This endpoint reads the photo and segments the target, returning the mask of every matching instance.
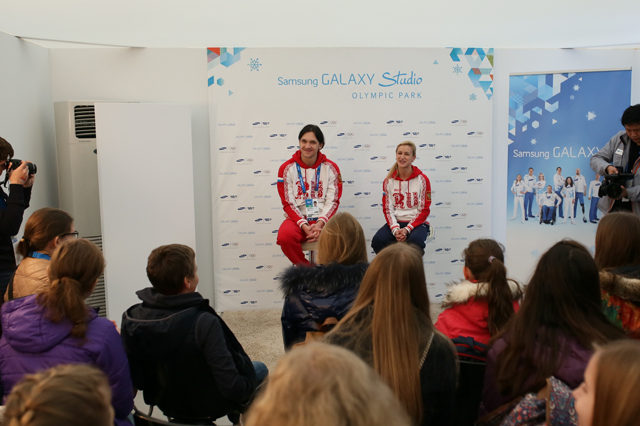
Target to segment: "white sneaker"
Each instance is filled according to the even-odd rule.
[[[562,222],[562,223],[566,223],[567,221],[566,217]]]
[[[512,217],[511,219],[510,217],[510,220],[514,220],[515,218],[516,217]]]
[[[524,224],[525,222],[524,218],[521,222]]]
[[[426,242],[428,242],[432,241],[435,237],[435,230],[433,226],[429,224],[429,228],[427,237]]]
[[[575,225],[576,224],[573,219],[572,217],[571,222],[571,223]]]

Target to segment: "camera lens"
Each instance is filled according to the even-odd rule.
[[[620,197],[622,193],[622,187],[618,184],[614,182],[609,185],[608,185],[606,190],[608,198],[615,199]]]

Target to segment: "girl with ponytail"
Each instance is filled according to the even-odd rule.
[[[93,291],[99,277],[103,272],[105,264],[101,251],[88,240],[79,239],[62,243],[53,254],[49,268],[50,289],[35,295],[8,301],[1,308],[3,334],[0,340],[0,380],[6,397],[18,381],[26,374],[31,374],[61,364],[91,364],[103,371],[108,378],[112,394],[111,403],[115,411],[115,425],[128,425],[126,418],[133,408],[132,387],[127,358],[119,335],[112,322],[105,318],[99,317],[94,309],[87,306],[84,301]]]
[[[457,345],[459,356],[482,360],[486,359],[485,351],[492,337],[500,331],[518,309],[523,292],[518,283],[508,279],[501,245],[492,239],[479,239],[470,243],[463,253],[465,264],[463,271],[465,281],[451,286],[444,298],[442,306],[445,310],[439,315],[435,327],[453,340]],[[469,347],[466,342],[469,337],[474,341],[473,347]]]
[[[73,218],[65,211],[53,208],[43,208],[34,212],[26,222],[24,234],[17,246],[17,252],[23,258],[10,282],[4,297],[5,301],[23,297],[43,291],[50,287],[47,271],[52,256],[57,247],[64,241],[77,238],[78,234],[74,229]]]
[[[446,295],[442,305],[445,309],[438,317],[435,327],[453,341],[456,347],[460,364],[459,384],[456,393],[456,410],[453,425],[470,425],[476,421],[481,399],[488,345],[492,337],[496,336],[518,309],[523,292],[518,283],[507,278],[502,245],[491,239],[479,239],[470,243],[463,253],[465,264],[463,271],[465,281],[451,286]]]

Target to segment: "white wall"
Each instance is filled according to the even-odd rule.
[[[195,196],[196,250],[200,284],[198,288],[205,298],[213,299],[213,258],[211,206],[211,189],[207,85],[206,78],[206,52],[204,48],[192,49],[145,49],[125,48],[89,49],[51,49],[51,70],[53,101],[76,100],[126,100],[148,102],[185,104],[190,106],[192,118],[194,192]],[[167,174],[180,174],[180,170],[166,169]],[[146,157],[139,161],[148,161]]]
[[[46,206],[58,207],[58,192],[53,109],[51,94],[51,79],[48,49],[43,48],[0,32],[0,54],[2,58],[2,66],[0,66],[0,136],[6,139],[13,146],[16,158],[32,161],[37,165],[38,171],[32,195],[31,206],[25,213],[22,226],[33,211]]]
[[[640,50],[620,49],[595,50],[577,49],[495,49],[493,122],[492,203],[493,208],[492,223],[493,237],[504,243],[506,242],[507,205],[507,193],[504,189],[507,181],[508,143],[509,75],[516,73],[539,73],[618,69],[629,69],[635,66],[632,75],[632,104],[640,102]],[[600,141],[603,145],[608,141]]]
[[[149,103],[101,103],[96,105],[96,127],[98,154],[98,172],[100,184],[100,206],[103,234],[103,248],[107,265],[105,270],[108,317],[119,322],[123,312],[139,300],[133,292],[148,286],[146,271],[147,259],[150,252],[157,247],[168,244],[184,244],[194,248],[196,242],[195,233],[192,156],[191,117],[188,105]],[[172,169],[185,171],[171,174],[165,172]],[[140,162],[138,158],[145,158],[149,161]],[[179,147],[179,153],[173,148]],[[130,155],[122,156],[127,151]]]
[[[198,262],[201,279],[200,290],[205,297],[213,298],[213,238],[212,234],[208,103],[206,85],[206,62],[204,49],[51,49],[51,68],[53,100],[134,100],[146,102],[182,103],[191,105],[193,141],[194,181]],[[494,237],[504,242],[506,238],[506,195],[502,189],[507,178],[508,78],[510,73],[523,73],[610,69],[634,67],[632,82],[632,103],[640,102],[640,50],[619,49],[611,50],[527,49],[497,49],[495,53],[493,131],[493,200],[494,211],[492,225]]]

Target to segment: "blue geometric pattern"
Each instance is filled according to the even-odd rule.
[[[227,48],[215,48],[211,47],[207,48],[208,68],[209,70],[220,64],[224,65],[225,67],[229,67],[240,60],[241,56],[240,54],[245,48],[238,47],[229,49]]]
[[[461,62],[461,56],[466,59],[470,67],[468,74],[467,74],[474,86],[482,89],[488,99],[491,99],[493,92],[493,77],[492,73],[494,52],[493,47],[486,50],[482,48],[468,48],[463,52],[463,48],[452,48],[450,54],[451,59],[455,62]]]
[[[561,74],[549,74],[514,76],[510,77],[509,110],[509,137],[513,140],[516,133],[517,122],[523,124],[521,130],[526,131],[527,127],[525,124],[530,120],[532,111],[538,115],[542,115],[544,110],[550,113],[557,111],[560,105],[558,99],[554,102],[549,102],[552,98],[560,93],[562,83],[576,74],[574,73],[565,73]]]

